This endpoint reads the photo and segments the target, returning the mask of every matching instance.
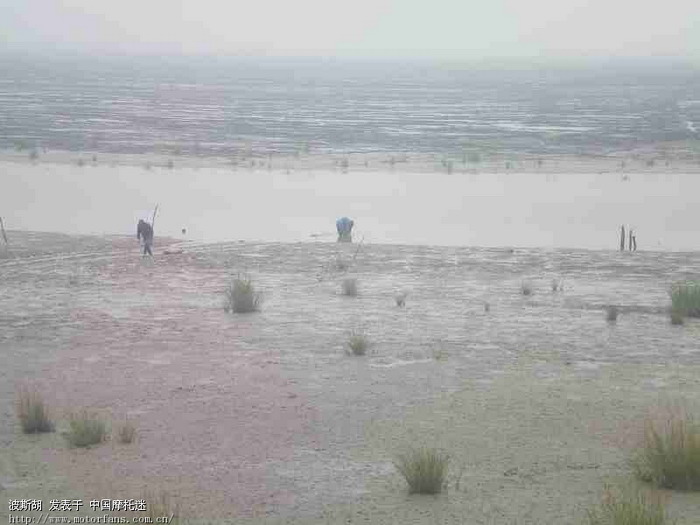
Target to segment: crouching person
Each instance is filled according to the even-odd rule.
[[[336,225],[338,234],[338,242],[352,242],[352,229],[354,225],[354,221],[346,217],[342,217],[336,221]]]
[[[143,244],[143,256],[148,255],[153,256],[152,247],[154,235],[152,226],[148,223],[141,219],[138,224],[137,229],[137,239],[141,240]]]

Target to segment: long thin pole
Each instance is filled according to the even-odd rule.
[[[158,205],[156,205],[152,216],[151,226],[154,231],[154,228],[156,216],[158,209]]]

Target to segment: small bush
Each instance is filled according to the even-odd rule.
[[[696,491],[700,490],[700,426],[689,415],[672,415],[662,426],[650,421],[646,421],[643,444],[632,459],[632,464],[636,474],[642,480],[663,488]]]
[[[615,306],[606,306],[605,310],[606,314],[606,320],[609,322],[616,322],[619,314],[619,309]]]
[[[409,487],[409,493],[426,494],[437,494],[441,492],[446,482],[449,460],[449,456],[434,449],[424,447],[415,449],[405,454],[399,455],[394,463],[396,467],[405,479]]]
[[[358,292],[357,283],[357,278],[347,278],[342,281],[341,287],[343,295],[350,296],[357,296]]]
[[[136,428],[130,421],[126,421],[119,425],[117,432],[117,441],[122,444],[129,444],[133,442],[135,438],[136,434]]]
[[[525,281],[524,280],[521,284],[521,292],[524,296],[528,296],[532,295],[533,291],[532,283]]]
[[[250,279],[238,277],[233,282],[225,291],[225,296],[226,300],[224,308],[226,312],[243,313],[248,313],[258,311],[262,301],[262,297],[260,293],[256,291]]]
[[[350,334],[350,338],[348,340],[348,345],[353,355],[365,355],[369,346],[369,340],[364,333],[355,331]]]
[[[54,425],[50,417],[49,412],[40,395],[36,392],[24,389],[19,392],[17,403],[17,413],[23,433],[39,433],[52,432],[54,429]]]
[[[623,491],[614,491],[607,487],[602,503],[597,509],[587,511],[588,525],[662,525],[666,523],[665,505],[657,498],[653,498],[640,491],[627,490]]]
[[[107,436],[107,431],[106,424],[97,416],[86,411],[72,415],[69,420],[69,431],[64,434],[65,438],[72,447],[87,447],[104,442]]]
[[[700,282],[689,282],[687,283],[679,283],[673,286],[670,293],[672,305],[672,310],[686,317],[700,317]]]

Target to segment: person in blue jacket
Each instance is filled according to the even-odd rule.
[[[338,234],[338,242],[352,242],[352,229],[354,225],[354,221],[346,217],[342,217],[336,221],[336,226]]]

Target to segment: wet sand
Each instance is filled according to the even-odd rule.
[[[588,507],[599,501],[605,482],[622,483],[632,478],[626,462],[645,415],[665,402],[684,405],[697,413],[700,388],[700,322],[691,320],[682,327],[670,326],[668,288],[672,282],[698,276],[700,257],[697,253],[636,252],[442,247],[365,244],[305,243],[187,243],[158,238],[155,260],[141,259],[135,237],[80,237],[8,230],[12,250],[0,259],[0,349],[4,364],[0,371],[0,482],[3,498],[129,498],[156,491],[173,495],[191,520],[281,524],[370,523],[580,524]],[[27,437],[20,432],[12,406],[18,386],[31,383],[48,398],[62,431],[67,413],[87,407],[114,423],[128,417],[138,428],[137,441],[129,446],[111,442],[88,450],[68,450],[60,434]],[[435,445],[452,455],[450,491],[437,497],[410,496],[391,462],[397,453],[422,442]],[[265,297],[261,313],[234,316],[223,311],[223,290],[231,276],[248,272]],[[669,509],[680,525],[698,524],[700,495],[669,493]],[[344,346],[351,328],[363,328],[373,343],[367,357],[346,356]],[[359,296],[340,296],[340,281],[348,274],[359,278]],[[622,311],[616,324],[606,323],[603,308],[612,303]],[[336,269],[335,258],[353,259],[355,263],[347,274]],[[394,293],[409,290],[405,309],[394,305]],[[532,283],[535,293],[527,298],[519,292],[523,279]],[[551,292],[551,279],[563,279],[564,292]]]

